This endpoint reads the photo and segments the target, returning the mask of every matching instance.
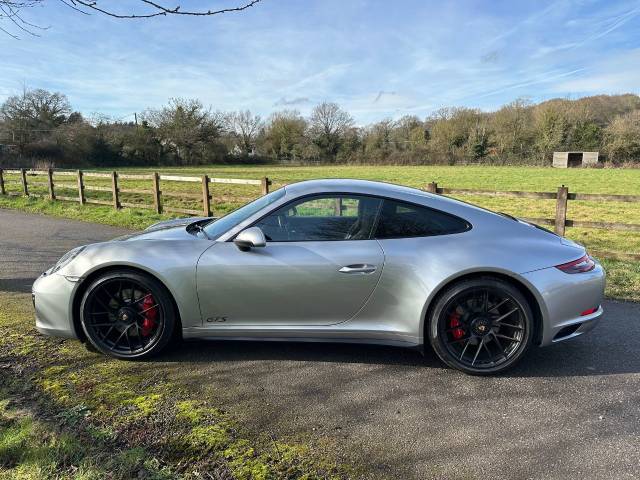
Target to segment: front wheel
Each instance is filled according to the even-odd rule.
[[[479,278],[459,282],[446,289],[437,299],[429,320],[428,334],[431,345],[441,360],[449,366],[469,374],[486,375],[500,373],[513,366],[523,357],[532,342],[534,325],[531,309],[526,299],[519,290],[509,283],[496,278]]]
[[[173,303],[165,287],[151,276],[129,271],[115,271],[104,274],[93,281],[85,291],[80,307],[80,318],[82,327],[89,343],[102,353],[121,359],[139,359],[148,357],[161,351],[171,340],[177,323],[177,319]]]

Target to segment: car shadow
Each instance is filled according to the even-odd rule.
[[[363,344],[332,343],[214,340],[191,340],[182,342],[169,351],[153,359],[160,362],[221,363],[267,361],[298,362],[311,362],[400,366],[441,370],[446,368],[428,345],[423,353],[417,349]],[[533,347],[517,366],[501,375],[505,377],[556,377],[610,375],[640,372],[640,353],[637,348],[636,334],[628,336],[619,331],[607,332],[603,328],[594,330],[590,334],[544,348]],[[636,305],[636,310],[640,310],[640,305]]]
[[[429,366],[434,367],[441,366],[436,356],[430,350],[423,355],[418,349],[378,345],[320,342],[295,342],[216,340],[189,340],[180,343],[167,352],[153,359],[154,361],[207,363],[208,362],[271,361],[318,362],[389,365],[401,365],[419,367]]]
[[[594,330],[582,336],[543,348],[533,347],[516,367],[501,375],[507,377],[557,377],[611,375],[640,372],[640,351],[637,347],[637,339],[640,335],[640,303],[607,301],[605,305],[605,316]],[[184,342],[154,360],[164,362],[196,362],[290,361],[403,366],[415,368],[445,369],[429,345],[422,354],[418,349],[362,344],[294,342],[197,340]]]

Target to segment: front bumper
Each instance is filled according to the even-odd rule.
[[[78,338],[73,324],[72,303],[74,291],[77,286],[77,279],[64,276],[56,273],[52,274],[44,273],[33,283],[32,292],[36,318],[36,327],[38,331],[46,335],[68,338]]]
[[[596,267],[590,272],[574,274],[567,274],[553,267],[527,273],[522,276],[538,291],[543,320],[542,335],[540,345],[544,346],[579,336],[593,329],[599,321],[603,314],[602,302],[604,297],[605,281],[606,274],[601,265],[596,262]],[[586,316],[580,313],[597,307],[596,311]]]

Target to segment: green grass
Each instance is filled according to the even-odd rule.
[[[110,478],[126,480],[138,477],[144,471],[145,478],[159,480],[177,478],[168,468],[160,466],[159,462],[143,448],[118,448],[114,450],[102,440],[90,436],[87,432],[71,431],[62,431],[54,422],[38,419],[30,409],[16,407],[10,392],[5,389],[0,389],[0,479],[29,480],[67,479],[82,480]]]
[[[303,478],[307,480],[353,478],[357,470],[336,463],[331,457],[337,457],[337,445],[321,451],[303,438],[289,439],[254,430],[243,423],[243,412],[228,411],[216,403],[216,385],[206,393],[190,384],[190,380],[173,375],[171,362],[124,362],[88,352],[79,342],[59,340],[38,335],[34,330],[33,313],[28,294],[0,293],[0,331],[0,357],[11,367],[0,370],[0,478],[49,479],[114,479],[223,478],[267,480]]]
[[[640,195],[640,169],[557,169],[537,167],[447,166],[328,166],[292,167],[267,165],[263,166],[204,166],[189,168],[162,168],[161,172],[200,176],[205,173],[211,177],[258,179],[267,175],[273,182],[273,188],[294,182],[315,178],[358,178],[384,181],[421,188],[433,181],[444,187],[494,190],[555,191],[561,185],[567,185],[572,192]],[[54,202],[16,197],[0,197],[0,208],[16,208],[21,210],[103,223],[135,229],[141,229],[158,220],[177,217],[182,214],[156,214],[150,210],[124,209],[117,211],[110,207],[93,205],[82,207],[70,202]],[[640,207],[636,203],[613,202],[569,201],[568,219],[640,224]],[[640,254],[640,233],[604,230],[569,228],[565,235],[595,251]],[[555,217],[555,201],[532,199],[458,195],[457,198],[494,210],[524,217],[551,218]],[[612,267],[608,295],[640,301],[638,262],[628,261],[607,262]],[[212,184],[211,190],[214,215],[221,215],[260,195],[258,186]],[[161,182],[161,190],[167,194],[182,192],[198,195],[201,191],[200,183]],[[199,200],[166,196],[163,204],[181,208],[202,209]],[[120,189],[151,189],[151,181],[120,179]],[[151,196],[147,194],[123,193],[120,200],[135,203],[151,203]],[[5,174],[8,190],[16,193],[20,192],[19,175]],[[110,186],[110,180],[85,177],[85,185],[104,188]],[[87,197],[109,201],[110,192],[87,191]],[[126,168],[118,171],[125,173],[148,173],[157,169]],[[78,190],[59,188],[57,194],[75,197]],[[73,187],[74,177],[59,176],[55,180]],[[43,185],[30,187],[32,193],[46,194],[47,188]],[[45,177],[29,177],[32,182],[43,182]],[[618,276],[618,271],[626,273]]]
[[[132,229],[143,229],[155,222],[181,215],[159,215],[149,211],[127,208],[119,210],[103,206],[88,205],[84,206],[74,203],[38,199],[31,197],[12,197],[0,196],[0,208],[14,209],[31,213],[48,215],[77,220],[98,223]]]

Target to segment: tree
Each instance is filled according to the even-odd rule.
[[[28,142],[38,140],[47,135],[54,129],[64,123],[71,112],[71,107],[67,98],[64,94],[56,92],[52,93],[42,89],[26,90],[21,94],[9,97],[0,107],[0,118],[3,122],[6,129],[12,132],[12,136],[22,152]]]
[[[191,165],[219,159],[221,155],[219,140],[223,128],[222,115],[212,113],[210,109],[205,109],[200,101],[191,99],[172,98],[168,105],[158,110],[150,110],[144,113],[143,119],[156,129],[156,133],[163,147],[173,153],[178,164],[185,165]]]
[[[452,163],[460,157],[466,158],[471,156],[476,157],[478,154],[477,147],[479,141],[485,149],[485,140],[481,139],[486,135],[486,127],[481,126],[485,121],[482,112],[476,109],[462,108],[445,108],[439,110],[427,120],[429,135],[429,145],[433,153],[440,156],[444,155],[446,161]]]
[[[386,119],[369,126],[364,130],[363,139],[364,154],[368,157],[380,160],[387,158],[396,147],[393,137],[393,133],[396,128],[395,122],[390,119]]]
[[[509,157],[522,158],[532,153],[530,152],[534,134],[531,126],[532,122],[531,106],[530,102],[525,99],[520,98],[504,106],[492,115],[489,121],[496,153],[503,158],[511,158]]]
[[[254,115],[248,110],[242,111],[232,112],[226,116],[226,123],[228,131],[231,133],[237,142],[235,147],[239,147],[242,155],[246,157],[253,153],[257,137],[263,125],[262,118],[258,115]]]
[[[486,157],[489,153],[490,143],[486,117],[482,114],[477,120],[475,125],[468,140],[470,152],[475,160]]]
[[[550,159],[554,151],[561,150],[565,147],[571,126],[569,117],[566,106],[562,101],[550,101],[536,106],[533,117],[534,127],[536,134],[536,138],[535,145],[540,157],[546,160]]]
[[[605,129],[604,142],[604,151],[611,161],[618,162],[633,160],[637,161],[640,160],[640,110],[636,110],[614,118],[610,125]]]
[[[397,149],[402,150],[408,150],[413,151],[425,147],[428,139],[425,123],[415,116],[411,115],[405,115],[395,122],[395,127],[392,133],[392,139]]]
[[[184,9],[178,4],[170,5],[160,0],[139,0],[127,3],[126,7],[114,7],[113,4],[107,6],[108,1],[100,0],[57,0],[73,10],[88,15],[93,12],[119,19],[145,19],[168,16],[210,16],[243,11],[259,3],[261,0],[248,0],[236,6],[216,9],[198,9],[194,10]],[[18,39],[18,33],[25,33],[30,35],[39,36],[37,32],[45,28],[25,21],[22,15],[23,10],[51,3],[55,0],[0,0],[0,21],[4,20],[9,25],[13,27],[15,34],[0,25],[0,31]]]
[[[318,148],[323,158],[335,160],[341,144],[341,137],[354,123],[353,119],[349,113],[343,110],[335,103],[323,102],[314,108],[310,120],[310,131],[313,142]]]
[[[307,121],[302,117],[298,111],[292,110],[285,110],[273,113],[265,126],[261,140],[262,151],[268,156],[275,160],[289,160],[294,161],[303,159],[308,155],[309,143],[306,136],[307,126]]]

